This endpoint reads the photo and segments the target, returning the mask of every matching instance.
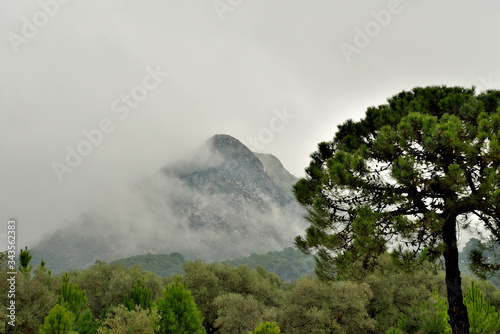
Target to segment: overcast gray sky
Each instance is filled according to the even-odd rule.
[[[0,122],[1,186],[0,211],[2,220],[18,218],[18,243],[22,247],[103,202],[128,185],[192,150],[212,135],[219,133],[229,134],[261,151],[276,155],[290,172],[301,177],[318,142],[331,139],[338,125],[349,118],[360,119],[368,106],[384,103],[386,99],[402,90],[420,86],[445,84],[500,89],[499,1],[418,0],[308,1],[301,0],[131,1],[48,0],[32,1],[5,0],[0,3]],[[68,150],[81,151],[80,159],[71,155],[67,163]]]

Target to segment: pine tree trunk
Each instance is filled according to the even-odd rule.
[[[454,334],[469,334],[469,325],[467,309],[463,302],[463,296],[461,286],[461,279],[459,267],[459,260],[457,244],[456,227],[456,216],[452,216],[446,220],[443,229],[443,240],[445,244],[445,249],[443,254],[445,259],[446,279],[445,277],[448,299],[448,314],[450,319],[449,322]]]

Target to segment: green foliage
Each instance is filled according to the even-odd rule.
[[[250,330],[256,327],[259,323],[262,316],[259,307],[259,302],[251,295],[244,296],[234,293],[229,293],[217,297],[213,302],[218,308],[218,316],[215,322],[215,326],[221,334],[246,334]]]
[[[465,301],[468,311],[470,327],[470,334],[491,333],[496,333],[500,331],[500,315],[491,304],[489,298],[484,298],[481,292],[473,280],[470,286],[467,287]]]
[[[198,261],[185,263],[183,278],[192,288],[193,295],[205,318],[205,327],[208,332],[247,333],[262,321],[269,321],[278,323],[283,332],[294,334],[331,331],[364,332],[374,329],[375,321],[370,319],[367,309],[373,296],[368,285],[349,282],[337,282],[330,284],[323,283],[309,277],[298,280],[293,285],[285,284],[278,279],[276,275],[268,273],[260,266],[252,270],[245,266],[232,267],[227,264],[204,264]]]
[[[152,272],[161,277],[166,277],[182,273],[182,266],[186,261],[183,256],[179,253],[175,252],[170,254],[153,254],[139,255],[131,257],[121,259],[111,262],[114,263],[120,263],[129,268],[136,265],[140,265],[143,270]]]
[[[46,263],[43,259],[38,267],[38,269],[44,272],[46,272],[50,275],[52,275],[52,270],[47,270],[46,265]]]
[[[85,291],[79,290],[78,286],[73,284],[69,282],[70,278],[69,273],[65,273],[62,277],[62,285],[59,291],[58,305],[66,306],[69,311],[74,312],[78,312],[82,310],[86,307],[87,303],[87,299],[85,295]]]
[[[276,323],[272,322],[261,322],[257,327],[254,332],[253,334],[281,334],[280,329],[278,325]],[[252,332],[248,333],[252,334]]]
[[[258,302],[261,307],[265,307],[270,309],[279,305],[279,294],[278,289],[281,285],[285,285],[277,275],[268,272],[260,266],[252,270],[245,266],[241,265],[237,267],[233,267],[226,263],[215,263],[205,264],[200,261],[195,262],[187,262],[184,266],[184,272],[182,278],[189,286],[195,300],[204,318],[204,327],[210,332],[216,330],[215,322],[218,316],[218,307],[214,304],[214,300],[219,296],[230,293],[239,294],[243,296],[252,295]]]
[[[51,276],[47,273],[36,268],[31,275],[17,275],[16,280],[15,301],[16,315],[14,328],[6,323],[12,319],[6,317],[8,313],[4,311],[0,312],[0,333],[37,333],[44,320],[57,301],[57,290],[60,285],[60,278],[56,276]],[[6,310],[10,302],[9,294],[10,284],[2,284],[0,286],[0,309]],[[6,270],[0,270],[0,281],[5,283],[10,276]]]
[[[457,243],[457,224],[465,228],[474,222],[493,236],[496,242],[500,241],[500,176],[500,91],[489,91],[476,96],[473,88],[443,87],[418,88],[403,92],[389,99],[387,104],[369,108],[364,119],[357,122],[350,120],[341,125],[331,142],[319,144],[306,171],[307,175],[294,186],[295,197],[307,210],[306,218],[310,223],[305,236],[298,236],[295,240],[296,246],[305,253],[314,253],[317,261],[316,274],[323,280],[335,279],[345,271],[349,271],[354,263],[362,263],[361,270],[371,270],[377,265],[377,258],[395,241],[416,254],[423,252],[428,260],[444,257],[447,275],[446,281],[450,308],[450,322],[454,330],[466,329],[466,309],[462,302]]]
[[[465,275],[469,275],[480,279],[490,281],[498,288],[500,288],[500,275],[499,275],[493,271],[484,270],[484,262],[476,263],[471,259],[475,250],[479,250],[481,252],[481,256],[492,260],[488,260],[485,262],[493,263],[499,256],[493,251],[497,248],[495,244],[490,242],[484,244],[479,240],[475,238],[471,238],[465,245],[461,252],[459,253],[460,267],[461,272]],[[500,307],[500,302],[496,308]],[[478,270],[474,270],[475,266]],[[466,287],[469,284],[465,284]]]
[[[74,314],[75,320],[72,328],[79,333],[95,333],[97,326],[93,319],[92,313],[87,307],[87,301],[86,292],[79,289],[77,284],[76,286],[69,282],[70,278],[69,274],[65,273],[62,277],[63,281],[59,292],[58,304]]]
[[[122,304],[125,296],[129,293],[138,279],[140,279],[144,288],[148,290],[152,288],[152,301],[161,296],[164,285],[161,279],[152,273],[144,271],[138,266],[133,266],[132,268],[128,268],[121,264],[116,263],[109,265],[101,261],[97,261],[94,265],[87,269],[79,273],[75,273],[73,280],[80,288],[85,290],[88,301],[88,306],[95,318],[99,318],[106,307]]]
[[[412,306],[424,303],[431,298],[431,292],[436,291],[443,295],[446,294],[443,275],[435,272],[433,265],[424,263],[413,271],[403,270],[395,264],[390,255],[386,253],[380,257],[377,265],[372,272],[368,273],[359,272],[363,264],[358,264],[358,268],[353,267],[353,271],[345,274],[344,279],[357,281],[368,284],[374,296],[367,306],[367,310],[371,318],[376,321],[375,328],[375,333],[382,333],[395,324],[400,317],[402,313],[409,312]]]
[[[167,286],[163,292],[163,296],[157,300],[155,302],[161,317],[160,323],[160,333],[170,333],[174,334],[181,333],[190,333],[197,334],[206,333],[206,332],[202,325],[203,318],[194,301],[189,290],[180,281],[179,277],[176,282]]]
[[[124,299],[124,306],[129,310],[135,310],[137,305],[143,309],[151,309],[152,303],[152,289],[146,289],[142,287],[140,280],[137,280],[130,294],[126,295]]]
[[[383,254],[371,272],[363,272],[363,261],[353,263],[350,270],[345,272],[341,280],[326,282],[310,277],[302,278],[292,284],[283,283],[278,277],[259,266],[252,270],[246,266],[233,267],[227,264],[192,262],[186,263],[182,280],[193,287],[191,301],[195,301],[202,316],[209,316],[212,320],[204,322],[208,333],[248,333],[260,325],[267,329],[266,322],[274,323],[286,334],[319,333],[395,333],[440,332],[446,324],[446,307],[443,297],[446,292],[442,273],[436,273],[433,265],[422,262],[421,266],[405,270],[394,264],[389,254]],[[99,333],[149,333],[160,332],[160,310],[154,304],[151,311],[137,306],[132,311],[122,305],[125,295],[132,301],[142,299],[131,296],[133,291],[145,294],[151,290],[155,291],[155,283],[161,288],[158,300],[153,304],[162,303],[164,310],[168,308],[175,314],[184,312],[182,308],[187,297],[177,298],[178,303],[171,307],[166,305],[165,296],[161,292],[172,278],[162,281],[151,273],[142,271],[139,267],[127,268],[119,264],[109,266],[104,263],[98,263],[87,270],[59,276],[51,275],[39,268],[33,271],[33,275],[18,275],[16,283],[16,327],[7,326],[5,315],[1,312],[0,333],[35,333],[40,330],[86,332],[75,328],[81,313],[88,313],[85,297],[89,294],[81,291],[79,282],[83,282],[97,291],[91,292],[96,296],[101,296],[107,300],[102,305],[107,311],[98,322],[88,321]],[[474,281],[473,286],[469,277],[464,277],[464,289],[469,285],[465,300],[471,322],[471,332],[479,333],[483,326],[490,326],[499,321],[497,309],[500,304],[500,291],[489,281]],[[0,285],[0,307],[5,309],[8,302],[6,285]],[[179,320],[167,312],[164,317],[172,323]],[[177,280],[168,286],[178,286],[180,290],[187,287]],[[8,277],[5,271],[0,271],[0,279],[5,281]],[[400,328],[389,328],[397,325],[399,319]],[[183,331],[177,327],[173,332]],[[64,305],[57,304],[59,290],[59,301]],[[201,328],[196,326],[194,333]]]
[[[398,322],[397,330],[399,330],[403,333],[431,333],[429,334],[451,333],[451,329],[449,323],[449,317],[447,313],[447,306],[445,300],[436,292],[434,292],[431,299],[423,303],[414,306],[408,311],[402,315]],[[489,298],[485,298],[473,279],[470,284],[466,289],[466,293],[464,301],[468,311],[468,317],[471,334],[490,333],[497,333],[500,329],[500,315],[491,304]],[[396,329],[392,328],[393,332],[397,333]]]
[[[32,267],[30,264],[32,258],[32,254],[29,253],[31,252],[27,249],[27,245],[24,250],[22,248],[19,255],[19,268],[20,272],[26,273],[28,274],[32,271]]]
[[[481,279],[490,279],[500,287],[500,276],[497,275],[500,273],[500,256],[498,253],[498,243],[491,241],[484,243],[480,242],[478,239],[472,238],[467,244],[463,251],[467,256],[465,260],[470,271],[476,276]]]
[[[434,292],[431,299],[419,305],[413,306],[407,314],[402,314],[402,315],[398,322],[398,328],[405,333],[425,333],[434,334],[451,333],[451,329],[449,323],[449,317],[447,313],[447,306],[445,300],[436,292]]]
[[[495,307],[496,311],[500,309],[500,289],[496,286],[490,281],[486,280],[478,280],[473,277],[469,276],[465,276],[462,283],[462,290],[466,293],[467,287],[472,285],[472,281],[474,280],[474,285],[478,287],[485,297],[486,297],[490,300],[491,306]]]
[[[310,277],[306,277],[297,281],[292,288],[284,293],[284,299],[282,304],[279,308],[277,322],[286,334],[317,333],[332,333],[336,332],[355,333],[365,333],[375,329],[375,321],[368,316],[367,307],[373,295],[366,283],[359,284],[347,281],[335,282],[324,282]]]
[[[302,277],[309,274],[313,274],[314,270],[315,262],[313,257],[305,254],[290,247],[288,247],[281,251],[273,251],[266,254],[258,255],[255,253],[247,257],[234,259],[226,262],[234,266],[237,266],[241,264],[254,268],[259,265],[268,271],[277,274],[283,282],[293,282]]]
[[[105,320],[101,321],[102,326],[96,332],[100,334],[120,334],[124,333],[133,334],[154,334],[160,329],[159,321],[161,319],[155,307],[153,307],[149,310],[145,310],[140,307],[130,310],[122,305],[118,305],[110,308],[108,312]]]
[[[252,254],[247,257],[233,259],[225,262],[235,266],[242,264],[253,268],[261,266],[268,271],[277,274],[283,282],[292,282],[308,274],[313,274],[315,262],[313,257],[309,255],[305,255],[291,247],[288,247],[281,251],[272,251],[265,254]],[[172,253],[170,254],[155,254],[139,255],[127,258],[117,260],[111,263],[119,263],[129,267],[136,265],[140,265],[143,270],[149,271],[161,277],[166,277],[182,273],[182,266],[186,261],[182,255],[178,253]]]
[[[74,334],[79,333],[72,330],[75,318],[72,312],[68,310],[64,307],[56,304],[49,314],[45,319],[44,323],[40,326],[39,333],[42,334]]]

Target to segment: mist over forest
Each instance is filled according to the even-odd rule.
[[[498,41],[500,2],[455,0],[430,1],[403,0],[313,1],[291,0],[134,1],[130,0],[0,1],[0,190],[0,211],[4,224],[0,231],[0,282],[0,317],[0,333],[193,333],[200,334],[407,333],[500,333],[500,69]]]
[[[166,254],[178,251],[189,259],[200,259],[210,261],[227,260],[237,257],[247,256],[255,252],[263,253],[292,246],[293,239],[303,231],[306,225],[303,219],[304,212],[294,200],[291,187],[298,180],[287,172],[275,156],[253,153],[239,141],[229,135],[217,135],[210,138],[197,149],[175,163],[170,164],[130,187],[128,191],[108,200],[98,208],[76,217],[72,224],[47,237],[33,249],[37,261],[43,259],[47,262],[47,266],[59,272],[71,269],[80,269],[92,265],[96,259],[108,261],[140,254]]]

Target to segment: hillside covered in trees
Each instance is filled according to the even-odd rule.
[[[259,333],[428,333],[443,333],[447,331],[444,276],[430,263],[423,264],[418,270],[406,271],[394,264],[390,256],[385,254],[372,272],[353,271],[335,281],[325,282],[308,275],[292,283],[285,282],[259,265],[252,269],[245,265],[233,266],[227,263],[204,263],[200,261],[185,261],[180,275],[160,277],[137,266],[127,267],[119,263],[108,264],[98,261],[90,268],[57,276],[41,264],[34,270],[29,262],[19,269],[16,285],[16,327],[8,326],[10,319],[3,311],[0,320],[0,332],[6,333],[53,333],[56,325],[66,329],[57,333],[70,333],[71,329],[83,333],[180,333],[181,328],[189,328],[188,333],[210,333],[247,334],[267,326],[269,331]],[[487,328],[491,334],[500,330],[500,290],[488,281],[474,280],[466,276],[462,282],[467,306],[471,311],[469,317],[477,333]],[[0,305],[7,310],[8,285],[0,285]],[[7,254],[2,252],[0,279],[5,281],[8,277],[6,268]],[[175,302],[185,305],[178,309],[174,307]],[[160,330],[171,327],[174,331]]]
[[[281,251],[274,251],[263,254],[252,254],[246,257],[223,261],[233,266],[246,265],[251,269],[260,266],[266,270],[279,276],[281,280],[286,282],[291,283],[307,275],[314,275],[315,262],[313,256],[304,254],[293,248],[289,247]],[[121,259],[111,262],[122,264],[130,268],[135,265],[139,265],[143,270],[151,272],[161,277],[167,277],[176,274],[182,274],[182,265],[188,261],[179,253],[173,253],[169,254],[155,254],[139,255]],[[469,268],[469,261],[468,257],[471,250],[476,249],[479,242],[478,239],[472,238],[465,246],[463,250],[459,253],[461,271],[466,275],[479,279]],[[500,279],[497,274],[487,278],[500,289]]]
[[[251,269],[260,266],[266,270],[279,276],[282,281],[291,282],[314,272],[314,258],[290,247],[280,251],[274,251],[259,255],[255,254],[246,257],[223,261],[233,266],[237,266],[241,264],[246,265]],[[161,277],[166,277],[174,274],[178,274],[182,273],[182,265],[187,262],[184,257],[179,253],[172,253],[170,254],[159,254],[155,255],[151,254],[135,256],[117,260],[111,263],[120,263],[128,267],[139,265],[144,270],[149,271]]]

